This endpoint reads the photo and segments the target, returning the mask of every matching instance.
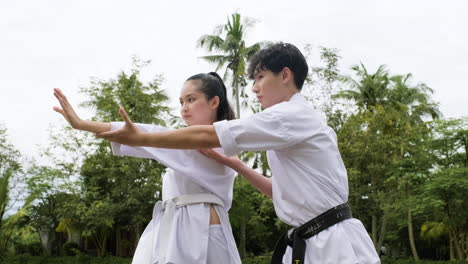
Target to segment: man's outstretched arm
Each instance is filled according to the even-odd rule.
[[[98,137],[122,144],[133,146],[144,146],[161,148],[180,149],[196,149],[220,147],[220,142],[213,125],[197,125],[179,129],[161,132],[143,132],[135,126],[128,116],[123,108],[118,109],[126,124],[120,129],[96,134]]]

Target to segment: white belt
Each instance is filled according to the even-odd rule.
[[[160,218],[159,238],[158,241],[159,241],[158,264],[165,264],[166,252],[167,252],[168,240],[171,234],[173,219],[176,208],[189,205],[203,203],[217,204],[218,205],[223,206],[223,201],[214,194],[206,193],[200,193],[194,194],[182,195],[169,200],[162,201],[158,201],[155,206],[153,212],[153,219],[159,214],[163,213],[162,218]],[[151,259],[154,264],[153,253]],[[157,222],[153,221],[153,225]],[[155,240],[153,238],[153,243]],[[162,212],[164,209],[164,213]]]

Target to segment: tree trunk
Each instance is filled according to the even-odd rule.
[[[116,242],[115,247],[115,252],[116,256],[122,256],[121,251],[121,246],[120,248],[121,240],[121,235],[120,228],[117,227],[115,231]]]
[[[141,231],[141,226],[139,225],[137,225],[135,229],[135,234],[134,247],[133,252],[132,256],[133,255],[137,247],[138,243],[140,239]]]
[[[45,256],[50,256],[52,253],[52,239],[50,233],[46,231],[39,231],[39,235],[41,243],[43,248],[43,252]]]
[[[237,77],[233,76],[234,80],[233,83],[233,87],[235,95],[236,103],[236,116],[239,120],[240,116],[240,104],[239,100],[240,100],[239,90]]]
[[[455,240],[455,244],[457,252],[458,258],[458,260],[465,260],[464,248],[463,246],[464,240],[464,236],[461,234],[455,231],[454,230],[455,236],[454,234]]]
[[[241,227],[241,231],[239,247],[239,251],[241,259],[244,259],[246,256],[246,224],[244,212],[242,216]]]
[[[107,232],[106,232],[103,227],[101,230],[94,235],[94,239],[97,250],[97,255],[101,257],[105,255],[106,251],[107,241]]]
[[[382,217],[382,222],[380,230],[379,239],[378,237],[377,247],[378,251],[376,252],[380,252],[382,247],[385,235],[386,229],[387,218],[387,214],[385,212],[384,215]]]
[[[376,247],[377,252],[380,252],[380,249],[377,249],[377,221],[377,217],[378,216],[374,215],[372,217],[372,239],[375,249]]]
[[[408,231],[410,243],[412,253],[415,260],[415,261],[419,261],[420,260],[419,258],[415,244],[414,237],[412,221],[412,210],[410,209],[408,209]]]
[[[450,256],[450,260],[453,261],[457,258],[455,256],[454,245],[454,239],[452,234],[453,233],[449,231],[449,248]]]

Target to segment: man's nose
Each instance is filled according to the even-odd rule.
[[[258,87],[255,83],[252,87],[252,91],[255,93],[258,93],[259,91]]]

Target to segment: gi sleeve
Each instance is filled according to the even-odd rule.
[[[255,114],[247,118],[227,121],[226,120],[213,123],[221,145],[226,155],[231,156],[238,154],[243,151],[253,151],[276,150],[284,149],[292,146],[305,139],[313,129],[311,120],[309,118],[289,104],[282,103]]]

